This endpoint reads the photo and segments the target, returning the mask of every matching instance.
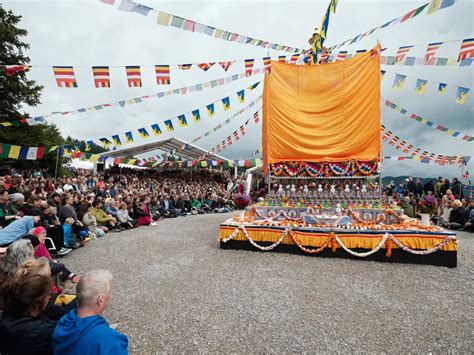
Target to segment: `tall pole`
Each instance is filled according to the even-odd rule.
[[[56,150],[56,158],[55,173],[54,177],[56,180],[57,176],[58,168],[59,158],[59,154],[60,148],[59,146]]]

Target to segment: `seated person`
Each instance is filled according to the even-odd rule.
[[[54,354],[58,355],[65,354],[128,354],[128,338],[110,327],[105,319],[101,315],[108,306],[110,302],[112,294],[112,276],[110,272],[106,270],[94,270],[85,274],[77,286],[77,293],[78,309],[70,312],[63,317],[58,323],[53,335],[53,344]]]
[[[105,205],[105,206],[104,210],[106,214],[111,215],[111,216],[116,218],[117,216],[116,202],[113,199],[109,198]]]
[[[37,240],[34,238],[28,238],[32,243],[32,244],[35,249],[34,257],[44,257],[50,261],[51,273],[54,275],[58,275],[61,281],[70,280],[75,283],[79,283],[80,277],[69,271],[63,263],[60,263],[52,258],[44,244],[46,237],[46,230],[42,227],[36,227],[30,231],[30,235],[31,235],[37,238]]]
[[[89,210],[90,213],[96,218],[97,224],[100,227],[107,227],[108,230],[112,230],[116,227],[117,221],[113,216],[107,214],[102,210],[103,204],[101,200],[97,199],[93,201],[92,206]]]
[[[143,202],[139,202],[137,206],[136,212],[138,215],[138,220],[137,218],[138,225],[142,226],[145,225],[150,225],[152,222],[151,214],[149,213],[147,205]]]
[[[52,284],[52,280],[48,276],[31,272],[26,268],[20,266],[14,275],[6,280],[2,288],[2,292],[5,302],[5,308],[3,317],[0,323],[0,352],[6,354],[43,354],[52,353],[52,336],[56,323],[48,318],[44,313],[49,300]]]
[[[120,208],[117,212],[117,218],[119,222],[121,227],[127,229],[131,228],[135,228],[138,222],[130,217],[128,211],[126,202],[122,202]]]
[[[34,227],[35,223],[38,223],[40,219],[38,216],[25,216],[20,218],[10,224],[2,230],[0,230],[0,246],[9,244],[15,241],[21,239],[25,235]]]
[[[27,203],[20,207],[19,211],[23,213],[23,215],[28,216],[38,216],[42,213],[40,208],[42,200],[40,196],[38,195],[33,195],[31,196],[30,196]]]
[[[169,198],[169,194],[165,194],[163,198],[160,202],[160,213],[163,217],[172,218],[177,217],[177,213],[176,213],[174,204],[173,203]]]
[[[84,215],[83,220],[84,225],[88,228],[89,236],[91,233],[93,237],[103,237],[108,232],[108,228],[104,226],[100,228],[97,224],[97,221],[95,216],[91,213],[91,208],[92,206],[89,202],[87,211]]]
[[[9,201],[8,206],[12,214],[17,214],[22,206],[23,206],[25,199],[24,195],[20,193],[11,193],[9,196]]]
[[[57,218],[55,207],[51,207],[44,201],[41,206],[41,210],[40,219],[41,225],[46,229],[47,235],[53,241],[55,249],[52,254],[59,256],[63,256],[69,253],[72,250],[64,247],[64,231],[62,227],[58,217]]]
[[[21,216],[12,213],[8,204],[8,199],[9,195],[7,190],[1,190],[0,188],[0,225],[3,229],[4,228],[9,224],[15,220],[21,218]]]
[[[467,220],[466,212],[465,211],[462,207],[462,203],[460,200],[456,199],[452,202],[452,208],[451,213],[449,218],[449,222],[444,226],[446,227],[453,230],[457,230],[463,228]]]

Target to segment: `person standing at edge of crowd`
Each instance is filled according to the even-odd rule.
[[[112,274],[106,270],[94,270],[85,274],[81,279],[77,286],[77,300],[79,306],[77,310],[72,310],[59,321],[53,334],[53,350],[56,355],[67,354],[69,355],[76,354],[80,355],[85,354],[128,354],[128,337],[111,328],[101,314],[107,309],[112,295]]]

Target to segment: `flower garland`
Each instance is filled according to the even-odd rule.
[[[333,252],[335,252],[338,244],[348,253],[357,257],[367,257],[379,251],[384,245],[386,249],[386,256],[390,258],[392,251],[392,242],[399,248],[412,254],[419,255],[426,255],[434,253],[438,251],[445,246],[452,240],[456,241],[455,236],[448,236],[442,240],[439,244],[432,248],[425,250],[415,250],[408,247],[399,241],[396,237],[389,233],[385,233],[377,245],[373,249],[366,252],[360,253],[350,250],[334,232],[331,232],[329,237],[325,240],[319,248],[315,249],[310,249],[305,247],[300,243],[292,229],[292,223],[286,222],[287,226],[276,242],[268,246],[262,246],[253,241],[247,231],[243,224],[239,224],[235,230],[228,237],[221,240],[221,242],[226,243],[235,238],[241,230],[248,241],[256,248],[263,251],[270,251],[277,247],[288,234],[297,247],[304,252],[308,254],[316,254],[321,252],[326,248],[330,246]],[[266,221],[273,225],[278,225],[273,221]]]
[[[392,235],[390,235],[391,240],[401,249],[412,254],[417,255],[427,255],[436,252],[446,245],[447,245],[450,240],[456,240],[455,237],[449,236],[448,236],[436,246],[430,249],[424,250],[417,250],[411,249],[402,244],[401,242]]]
[[[271,175],[278,177],[303,177],[307,176],[315,178],[354,176],[370,176],[377,172],[378,166],[378,160],[364,162],[355,160],[350,160],[345,162],[280,162],[272,164],[270,166]]]
[[[327,164],[329,168],[334,174],[334,175],[341,176],[346,175],[352,167],[352,161],[348,161],[345,167],[343,167],[343,163],[338,163],[336,162]]]
[[[278,240],[274,243],[271,245],[265,247],[258,244],[254,241],[251,238],[248,233],[246,229],[242,224],[240,228],[241,228],[244,234],[244,235],[251,244],[255,247],[263,251],[268,251],[273,249],[278,246],[289,232],[292,228],[286,228],[280,236]]]
[[[351,250],[344,245],[344,244],[336,234],[336,238],[335,236],[337,242],[345,251],[354,256],[359,257],[366,257],[371,255],[379,251],[381,247],[385,244],[386,240],[389,238],[389,234],[385,233],[380,241],[375,248],[369,251],[363,253],[359,253]]]

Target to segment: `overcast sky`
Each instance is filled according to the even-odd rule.
[[[245,71],[243,62],[236,63],[225,73],[218,65],[205,72],[198,68],[179,72],[176,66],[171,67],[172,86],[157,86],[152,66],[156,64],[174,64],[260,58],[268,54],[266,49],[224,41],[170,27],[157,26],[153,12],[147,17],[123,11],[95,0],[85,1],[64,0],[56,1],[6,1],[2,5],[23,17],[20,26],[28,30],[29,54],[32,64],[46,67],[32,69],[27,75],[45,86],[40,106],[24,109],[33,116],[117,101],[220,78]],[[329,1],[160,1],[141,0],[145,5],[219,28],[280,44],[307,49],[307,40],[320,23]],[[94,139],[143,127],[194,109],[236,92],[264,77],[260,76],[239,80],[227,85],[182,96],[171,96],[123,108],[113,108],[76,115],[58,116],[48,120],[57,124],[63,134],[80,139]],[[443,97],[436,92],[437,84],[429,84],[425,95],[420,95],[414,92],[416,77],[472,88],[474,67],[421,67],[389,66],[382,69],[408,75],[404,90],[392,90],[393,74],[387,73],[382,84],[382,96],[423,117],[467,134],[474,135],[474,92],[470,93],[465,105],[455,104],[455,88],[451,87]],[[351,46],[352,50],[372,47],[378,39],[387,48],[386,55],[394,55],[399,46],[415,44],[409,55],[422,57],[429,42],[450,41],[473,37],[473,1],[466,0],[430,15],[422,14],[412,20],[378,31]],[[340,0],[336,14],[331,16],[326,45],[331,46],[402,15],[428,1]],[[382,122],[403,139],[431,152],[448,155],[474,155],[473,145],[411,120],[382,105]],[[143,88],[128,88],[123,68],[111,68],[111,89],[94,88],[90,67],[95,65],[142,65]],[[459,175],[459,167],[442,167],[409,161],[384,163],[384,175],[449,176]],[[233,110],[224,112],[219,107],[211,120],[204,115],[201,123],[174,130],[174,136],[190,141],[245,106],[231,96]],[[245,137],[221,154],[232,159],[245,157],[261,146],[261,126],[251,123]],[[79,87],[74,89],[57,88],[51,65],[74,65]],[[254,113],[250,111],[198,144],[208,150],[235,130]],[[444,44],[438,54],[443,57],[457,57],[460,41]],[[383,155],[404,155],[385,143],[383,149]],[[260,87],[245,97],[247,103],[261,95]],[[286,53],[269,50],[273,57]],[[468,167],[474,176],[474,166],[471,162]],[[261,67],[261,61],[256,61],[255,67]],[[136,137],[136,143],[146,142]]]

